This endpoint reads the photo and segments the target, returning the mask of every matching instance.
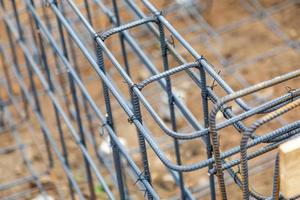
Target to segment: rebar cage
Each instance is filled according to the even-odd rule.
[[[299,76],[300,29],[299,23],[300,1],[292,0],[246,0],[234,1],[184,0],[170,1],[127,0],[1,0],[1,12],[0,124],[1,148],[0,199],[218,199],[281,199],[277,147],[300,133],[299,108],[300,103]]]

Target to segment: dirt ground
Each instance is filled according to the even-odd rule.
[[[186,4],[180,5],[179,1],[166,0],[160,1],[152,0],[153,4],[158,8],[182,36],[196,51],[207,59],[228,85],[236,91],[252,85],[298,69],[300,65],[300,49],[291,45],[300,42],[300,2],[290,0],[260,0],[259,4],[265,9],[263,11],[244,4],[251,1],[228,0],[202,1],[195,6]],[[32,117],[26,122],[22,122],[22,106],[19,98],[17,103],[20,107],[9,106],[9,110],[16,120],[22,143],[26,144],[26,150],[35,170],[41,173],[47,170],[48,163],[45,150],[45,146],[37,120]],[[265,155],[250,161],[250,185],[258,192],[269,196],[272,192],[274,160],[277,150],[274,150]],[[202,125],[203,120],[200,89],[196,86],[186,73],[180,73],[172,77],[173,90]],[[153,184],[154,188],[162,199],[179,199],[179,190],[164,166],[149,147],[148,151]],[[112,96],[112,105],[117,135],[124,139],[129,152],[141,168],[142,165],[138,151],[138,142],[134,125],[128,123],[128,118],[116,100]],[[0,183],[6,183],[17,178],[27,176],[29,172],[18,150],[12,150],[0,155]],[[101,81],[79,50],[76,53],[83,81],[91,96],[104,113],[105,107],[103,100]],[[69,199],[67,180],[57,158],[55,158],[55,165],[41,180],[51,196],[57,197],[64,193],[63,199]],[[162,71],[162,60],[158,42],[145,26],[130,31],[152,62]],[[299,88],[299,78],[278,85],[246,97],[243,99],[252,106],[257,106],[266,101],[284,95],[292,89]],[[66,125],[63,124],[69,155],[70,165],[83,191],[87,191],[83,159],[76,143],[72,137],[68,135]],[[184,173],[184,180],[187,186],[193,193],[197,199],[210,199],[207,169],[202,169],[192,172]],[[156,82],[148,86],[143,90],[143,94],[167,125],[171,128],[165,94]],[[142,113],[144,123],[166,154],[169,159],[175,162],[173,139],[165,135],[143,106]],[[205,147],[199,139],[182,142],[180,148],[183,164],[192,164],[206,159],[206,152]],[[51,102],[35,76],[40,94],[41,106],[47,123],[55,140],[59,141],[54,114]],[[284,125],[300,119],[300,109],[296,109],[258,129],[257,134],[265,134]],[[139,59],[128,47],[130,68],[133,81],[137,83],[151,76]],[[240,144],[240,134],[231,126],[220,131],[221,150],[225,151]],[[0,199],[17,192],[31,189],[31,193],[18,199],[32,199],[38,195],[37,185],[33,182],[6,190],[0,190]],[[128,101],[129,99],[128,88],[123,79],[109,61],[105,58],[108,74]],[[102,32],[112,27],[95,4],[91,4],[93,16],[94,28]],[[169,31],[165,30],[168,41],[173,41],[173,46],[189,63],[195,60],[186,49],[171,35]],[[229,199],[241,199],[241,192],[232,179],[225,174],[228,187]],[[118,61],[123,65],[121,53],[116,34],[106,41],[107,46],[114,52]],[[0,147],[7,147],[15,144],[15,140],[10,131],[3,130],[0,134]],[[195,130],[189,125],[178,111],[177,115],[178,131],[183,132],[191,132]],[[117,195],[107,169],[103,164],[96,162],[113,192]],[[128,12],[128,8],[121,3],[121,17],[123,22],[131,21],[136,17]],[[74,21],[76,29],[83,40],[92,47],[87,31]],[[132,180],[127,178],[129,189],[134,199],[141,199],[143,194],[139,193]],[[52,71],[59,86],[59,77],[67,80],[66,70],[59,74],[53,67]],[[216,94],[221,97],[227,95],[218,84],[213,89]],[[8,99],[8,94],[1,84],[0,89],[1,99]],[[95,185],[99,199],[106,199],[99,185]],[[98,119],[94,117],[93,123],[94,129],[101,130],[101,124]],[[245,125],[250,125],[262,115],[257,115],[245,121]],[[231,103],[234,114],[238,114],[242,112],[236,103]],[[97,137],[97,143],[100,147],[107,136],[105,133],[103,137]],[[174,67],[179,65],[175,59],[169,56],[170,66]],[[96,160],[92,145],[88,142],[88,148],[92,156]],[[1,37],[1,45],[8,45],[7,36]],[[6,60],[11,75],[13,74],[11,68],[12,58]],[[144,7],[141,2],[137,1],[139,7],[150,15],[148,10]],[[4,65],[0,64],[0,79],[4,74]],[[55,19],[49,8],[51,24],[55,24]],[[58,98],[60,103],[64,105],[61,89]],[[212,85],[216,82],[208,75],[208,84]],[[221,114],[216,117],[218,122],[222,121],[225,117]],[[20,96],[19,87],[14,86],[15,93]],[[54,59],[49,59],[50,66],[55,66]],[[26,13],[22,13],[24,22],[28,20]],[[29,88],[29,78],[25,76],[25,83]],[[51,55],[51,49],[48,45],[47,54]],[[24,65],[21,52],[18,57]],[[1,20],[0,30],[4,30],[4,26]],[[88,130],[88,125],[85,121],[84,128]],[[229,159],[239,158],[238,154]],[[111,161],[111,155],[107,155],[107,159]],[[251,151],[263,146],[259,145]],[[83,1],[77,0],[76,5]],[[69,14],[70,19],[75,17]],[[11,53],[5,52],[6,56]]]

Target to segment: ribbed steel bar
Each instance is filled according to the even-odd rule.
[[[243,134],[240,145],[241,147],[241,165],[243,185],[243,199],[248,200],[249,198],[249,184],[248,171],[247,154],[247,150],[246,145],[251,134],[257,130],[258,128],[264,124],[293,109],[300,105],[300,101],[299,99],[286,105],[274,111],[255,121],[248,131],[243,133]]]
[[[241,190],[245,199],[280,199],[278,157],[276,157],[272,183],[269,187],[274,189],[270,197],[248,188],[248,177],[273,165],[274,156],[273,151],[281,144],[299,135],[300,123],[297,117],[286,117],[285,113],[293,113],[300,99],[300,90],[297,84],[300,70],[292,66],[293,60],[282,59],[282,63],[295,71],[279,70],[282,75],[252,86],[247,75],[240,70],[259,64],[264,60],[279,56],[282,51],[298,49],[297,42],[292,40],[273,16],[297,5],[297,0],[283,1],[265,8],[259,0],[241,1],[240,9],[251,14],[216,28],[205,13],[214,9],[215,0],[207,10],[201,10],[202,0],[159,2],[126,0],[120,1],[85,0],[80,2],[72,0],[60,1],[56,0],[36,1],[32,0],[7,2],[0,0],[1,20],[7,33],[1,40],[0,48],[1,60],[0,83],[4,83],[4,101],[0,100],[0,124],[2,132],[23,133],[22,125],[17,119],[27,124],[38,124],[40,129],[30,128],[29,132],[39,133],[44,144],[34,144],[47,149],[49,153],[41,151],[44,160],[50,152],[55,154],[46,171],[51,174],[62,173],[57,168],[63,168],[62,191],[67,193],[65,198],[78,199],[139,199],[143,196],[149,199],[166,199],[164,187],[171,187],[169,199],[194,199],[210,195],[211,200],[220,197],[226,199],[236,195],[227,193],[228,184],[236,183]],[[241,60],[235,60],[235,56],[228,55],[218,45],[224,41],[224,35],[256,22],[263,22],[281,41],[272,48]],[[24,195],[35,196],[38,192],[45,198],[52,194],[49,188],[43,188],[43,183],[36,182],[36,190],[25,191],[4,198],[20,198]],[[3,184],[3,190],[9,190],[42,177],[35,168],[30,168],[34,176]],[[286,92],[262,95],[260,90],[277,88],[279,83],[285,83]],[[234,131],[243,138],[240,145],[233,136],[232,146],[221,153]],[[268,129],[261,128],[262,134],[252,130],[254,125],[260,126],[269,122]],[[8,127],[6,111],[11,113],[10,119],[14,129]],[[219,180],[220,196],[215,191],[215,177]],[[252,127],[247,125],[252,119],[259,119]],[[18,140],[18,147],[28,146],[23,141]],[[212,66],[212,56],[220,66]],[[181,87],[187,91],[182,91],[187,97],[181,98]],[[250,160],[258,166],[248,167]],[[32,164],[29,157],[24,164]],[[242,167],[242,174],[234,169]],[[4,153],[14,148],[3,149]],[[232,88],[241,88],[237,92]],[[29,138],[36,141],[41,138]],[[204,52],[198,53],[202,47]],[[260,118],[263,113],[267,117]],[[116,34],[119,40],[114,40]]]
[[[118,150],[114,144],[113,140],[112,139],[111,142],[113,149],[113,156],[115,161],[115,165],[117,177],[118,186],[119,188],[120,198],[123,199],[125,198],[125,193],[123,181],[123,176],[122,171],[119,154]],[[104,98],[107,116],[107,124],[112,127],[113,131],[115,129],[114,126],[114,121],[113,116],[109,91],[107,87],[103,81],[102,83],[102,87]],[[106,72],[103,55],[101,47],[97,45],[96,49],[97,57],[97,62],[100,70],[105,74]]]
[[[175,111],[173,96],[171,79],[169,75],[165,77],[166,84],[169,112],[171,123],[172,129],[173,131],[177,131],[177,127]],[[164,71],[165,71],[169,70],[168,51],[167,45],[166,42],[164,28],[158,18],[158,23],[157,21],[159,31],[159,35],[160,45]],[[180,165],[182,164],[180,152],[180,149],[178,141],[175,137],[174,139],[174,144],[176,159],[177,164]],[[182,172],[179,172],[179,183],[181,194],[181,198],[185,200],[184,182],[184,178]],[[159,16],[160,14],[156,15]]]
[[[81,83],[78,78],[74,70],[73,72],[71,67],[70,70],[70,71],[74,76],[79,83]],[[100,116],[102,119],[104,123],[106,121],[104,117],[102,116],[104,115],[100,115]],[[145,186],[148,187],[148,190],[151,191],[151,187],[150,189],[145,182],[144,184],[144,181],[142,181]],[[93,108],[97,110],[97,105],[96,107],[94,103],[93,105]],[[152,190],[152,195],[155,196],[157,195],[154,195],[155,193],[154,194]],[[45,30],[45,27],[41,27],[41,29],[44,28]],[[64,59],[65,63],[67,63],[66,59],[65,61]],[[140,174],[138,171],[136,174]],[[131,163],[132,165],[132,161],[129,160]],[[129,158],[127,154],[127,159]],[[61,51],[60,54],[61,55],[62,55]],[[87,98],[90,96],[86,96]],[[109,133],[111,131],[110,129]],[[120,145],[120,143],[117,144]],[[85,95],[87,94],[86,92]],[[99,115],[99,110],[98,113]],[[106,125],[105,127],[107,128]],[[135,170],[137,169],[136,167]],[[57,48],[56,50],[58,50]]]
[[[133,114],[130,109],[126,104],[126,103],[121,100],[121,96],[119,94],[110,83],[106,77],[100,72],[97,70],[97,66],[94,61],[92,57],[88,54],[86,49],[84,47],[80,41],[75,35],[71,28],[61,15],[56,9],[52,7],[55,12],[60,18],[73,38],[80,47],[80,48],[86,57],[92,65],[100,77],[106,82],[113,94],[119,102],[120,104],[123,108],[126,113],[128,113],[130,119],[132,119]],[[81,16],[80,12],[72,2],[68,1],[76,13],[84,23],[88,29],[95,38],[96,35],[96,40],[100,45],[101,43],[105,54],[112,60],[113,64],[117,67],[120,72],[123,72],[122,74],[127,81],[134,86],[134,83],[131,82],[129,77],[123,71],[122,69],[116,60],[100,39],[99,39],[97,34],[93,29],[86,21],[82,15]],[[169,167],[175,170],[179,170],[187,171],[194,170],[200,168],[202,168],[203,163],[198,163],[193,165],[187,166],[178,166],[171,164],[161,152],[158,147],[153,140],[148,134],[145,134],[144,136],[152,147],[153,149],[159,157],[163,162],[165,164]],[[139,122],[134,119],[133,118],[133,123],[140,129],[144,131],[145,133],[147,132],[144,128]],[[136,93],[139,94],[139,90],[136,88],[134,88]]]
[[[79,188],[79,187],[74,178],[74,176],[70,170],[69,165],[68,167],[65,163],[65,158],[61,152],[60,152],[58,147],[43,118],[38,112],[34,112],[34,114],[39,122],[40,126],[45,130],[45,133],[50,142],[53,149],[61,163],[65,172],[67,176],[70,180],[80,199],[84,199],[81,191]],[[24,85],[24,81],[23,81],[21,76],[20,75],[19,76],[17,71],[16,70],[14,74],[17,80],[20,84],[21,88],[24,92],[25,97],[27,98],[28,102],[34,111],[34,101],[26,87]],[[20,109],[19,105],[17,103],[12,95],[12,94],[9,93],[10,98],[12,101],[14,107],[15,105],[16,109]]]
[[[77,144],[82,152],[83,156],[87,159],[91,168],[92,168],[96,175],[98,180],[102,185],[110,198],[110,199],[114,199],[114,198],[110,190],[107,185],[102,176],[95,165],[83,144],[80,142],[80,138],[72,125],[72,124],[66,115],[55,97],[55,96],[49,89],[48,93],[50,97],[60,113],[61,116],[64,120],[66,124],[70,131],[70,133],[74,138],[77,142]],[[41,72],[30,55],[26,50],[26,46],[22,41],[18,40],[17,43],[23,50],[24,55],[28,60],[32,69],[40,80],[43,86],[48,90],[49,86],[46,81]],[[10,28],[14,34],[15,37],[18,38],[17,37],[12,27],[10,27]],[[30,6],[29,4],[26,5]],[[6,21],[8,21],[7,18]]]
[[[232,94],[222,98],[214,107],[210,114],[210,128],[211,138],[213,142],[213,148],[214,156],[216,160],[217,176],[219,181],[219,185],[220,191],[222,195],[222,199],[227,199],[225,183],[224,184],[224,179],[223,175],[222,166],[220,155],[220,151],[218,135],[216,129],[215,121],[217,112],[218,112],[222,105],[228,102],[237,98],[245,96],[249,94],[266,88],[278,84],[296,77],[300,76],[300,70],[296,70],[296,71],[291,72],[281,76],[275,77],[274,79],[263,82]]]

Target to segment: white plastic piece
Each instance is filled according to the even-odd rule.
[[[98,151],[100,154],[104,154],[108,155],[112,153],[112,151],[110,139],[109,137],[106,137],[103,142],[99,145],[98,150]],[[127,143],[125,139],[121,137],[119,137],[119,139],[120,143],[126,147],[127,145]]]
[[[183,5],[190,4],[194,2],[194,0],[176,0],[177,3],[181,5]]]
[[[55,199],[51,196],[47,195],[40,195],[42,194],[39,195],[32,199],[33,200],[53,200]]]

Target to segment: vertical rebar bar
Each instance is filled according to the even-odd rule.
[[[22,72],[20,70],[20,66],[17,55],[16,48],[14,44],[10,29],[9,29],[7,24],[4,20],[4,25],[6,30],[7,38],[8,36],[9,46],[11,51],[12,59],[13,64],[15,65],[18,72]],[[21,89],[21,93],[23,105],[25,113],[25,117],[28,118],[29,118],[28,105],[24,92]],[[4,11],[5,9],[6,11],[6,6],[3,1],[1,1],[1,5]]]
[[[44,45],[41,35],[38,22],[34,19],[36,30],[38,34],[38,40],[36,40],[36,43],[39,44],[40,53],[40,57],[45,70],[49,86],[50,92],[51,90],[54,94],[56,92],[55,89],[52,79],[50,70]],[[53,102],[52,104],[55,115],[55,119],[61,143],[63,154],[65,160],[66,166],[69,166],[69,160],[68,156],[67,149],[64,137],[64,133],[62,127],[61,122],[58,111]],[[74,193],[70,179],[68,179],[68,185],[71,197],[72,200],[76,199],[75,198]],[[55,63],[56,67],[60,67],[58,65],[57,57],[55,56],[55,52],[53,52],[53,55],[55,59]],[[33,8],[35,8],[34,1],[32,0],[30,2]],[[43,8],[45,18],[47,18],[47,13],[45,12],[44,5]],[[30,14],[30,22],[32,18]],[[49,22],[47,24],[49,27]]]
[[[173,94],[172,89],[171,80],[169,76],[168,75],[165,79],[166,81],[166,85],[168,102],[169,110],[169,114],[171,122],[172,129],[173,131],[177,131],[177,127],[175,111]],[[157,19],[157,25],[158,23],[160,41],[161,53],[163,61],[163,65],[164,71],[165,71],[169,70],[168,55],[168,48],[166,44],[166,40],[164,30],[163,24],[160,21],[158,17]],[[176,161],[178,165],[181,165],[181,163],[180,148],[178,140],[174,137],[174,145],[175,149]],[[183,176],[182,172],[178,172],[179,178],[179,184],[181,195],[181,199],[185,199],[184,179]],[[156,15],[161,15],[161,12]]]
[[[209,94],[207,90],[207,84],[205,71],[201,63],[201,60],[205,58],[201,57],[198,60],[199,65],[199,69],[201,84],[201,90],[202,104],[203,118],[204,124],[204,128],[208,128],[209,126],[209,113],[208,100]],[[214,176],[212,175],[209,176],[210,191],[211,199],[214,200],[216,199],[215,186]],[[206,147],[207,155],[208,159],[212,158],[212,148],[211,141],[209,135],[207,135],[206,138]],[[213,164],[209,164],[208,167],[208,171],[212,169],[213,168]]]
[[[43,115],[41,108],[39,99],[36,88],[35,82],[33,76],[33,74],[29,66],[29,63],[27,57],[23,54],[25,60],[27,72],[29,77],[31,90],[32,90],[33,95],[36,105],[37,112],[41,114],[42,117]],[[17,26],[17,30],[19,35],[20,42],[21,41],[25,42],[25,39],[23,30],[20,24],[19,14],[18,13],[15,0],[12,0],[11,2],[13,7],[14,17],[16,21]],[[50,148],[49,140],[48,139],[45,134],[45,130],[42,128],[41,128],[46,147],[47,154],[49,163],[49,168],[52,168],[54,164],[54,162]],[[21,73],[20,69],[18,73],[22,76]]]
[[[112,146],[113,156],[115,168],[117,179],[118,187],[121,200],[125,199],[125,193],[123,177],[122,172],[122,166],[121,159],[119,153],[119,151],[115,144],[113,140],[111,139],[110,141]],[[102,80],[102,87],[104,98],[106,110],[106,115],[107,123],[114,131],[114,126],[113,115],[111,107],[111,103],[110,98],[109,91],[105,83]],[[106,73],[104,64],[104,60],[101,46],[97,45],[97,63],[100,69],[103,73]]]
[[[148,160],[147,149],[144,137],[140,130],[138,129],[137,128],[139,146],[139,150],[140,152],[143,165],[143,173],[144,177],[148,182],[151,186],[151,176],[149,164]],[[135,118],[140,121],[141,124],[142,122],[142,117],[140,107],[140,103],[138,98],[136,94],[133,91],[133,109],[134,115],[131,117]],[[146,190],[148,199],[153,199],[152,195],[148,192]],[[129,119],[129,122],[132,122],[133,119]]]
[[[75,120],[77,124],[80,137],[80,142],[85,148],[86,146],[85,137],[81,118],[79,104],[76,89],[76,87],[72,76],[69,71],[67,71],[69,83],[72,98],[75,108]],[[83,157],[85,165],[85,169],[87,177],[89,191],[90,197],[92,200],[96,198],[95,194],[95,190],[91,171],[88,160],[84,155]],[[57,19],[57,21],[59,29],[59,34],[60,36],[64,54],[67,60],[69,59],[69,58],[66,45],[62,27],[60,20]],[[55,0],[54,3],[55,6],[58,7],[57,1]],[[71,112],[71,116],[73,116],[72,114]]]

